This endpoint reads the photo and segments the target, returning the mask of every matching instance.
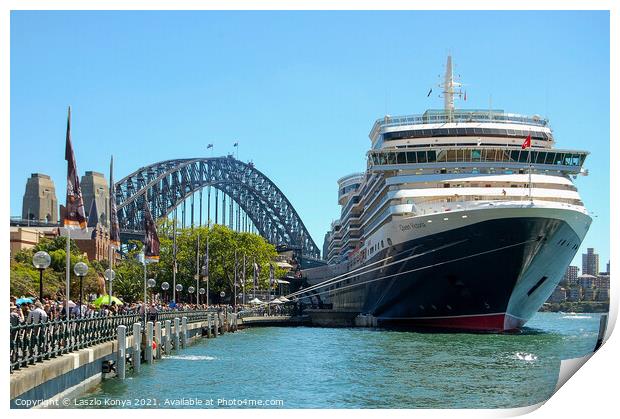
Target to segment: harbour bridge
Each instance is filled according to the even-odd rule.
[[[175,159],[158,162],[141,168],[115,183],[117,212],[122,240],[143,236],[144,201],[146,201],[155,219],[167,217],[181,207],[183,226],[187,217],[194,226],[195,197],[198,193],[198,220],[202,224],[203,189],[207,189],[207,218],[211,218],[212,188],[214,195],[214,223],[226,225],[239,231],[250,231],[258,233],[274,245],[295,250],[304,256],[316,259],[320,259],[320,251],[291,203],[276,185],[250,163],[245,163],[230,156],[223,157]],[[188,202],[192,207],[186,209]]]

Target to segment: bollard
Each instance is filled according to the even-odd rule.
[[[156,347],[154,355],[155,359],[161,359],[162,341],[162,336],[161,323],[162,322],[158,321],[155,324],[155,329],[154,338],[156,345]]]
[[[150,321],[146,323],[146,336],[145,355],[145,359],[148,365],[153,363],[153,322],[150,322]]]
[[[178,317],[175,317],[174,320],[174,333],[173,331],[174,347],[175,351],[181,350],[180,349],[180,329],[180,322]]]
[[[210,338],[212,337],[212,317],[209,313],[207,316],[207,337]]]
[[[125,364],[126,354],[126,326],[120,325],[117,329],[117,342],[118,344],[116,360],[116,366],[117,374],[120,379],[125,379],[126,363]]]
[[[134,372],[139,373],[140,372],[141,356],[141,352],[140,348],[141,342],[141,323],[133,323],[133,350],[132,357]]]
[[[165,324],[165,347],[164,345],[166,355],[170,355],[171,351],[172,340],[172,336],[171,321],[166,319]]]
[[[219,334],[219,317],[216,313],[214,316],[214,337],[217,337]]]
[[[183,335],[183,344],[182,342],[183,348],[187,346],[189,342],[188,330],[187,317],[183,316],[181,322],[181,328]]]
[[[225,322],[224,315],[225,314],[221,313],[217,316],[219,317],[218,321],[220,328],[221,329],[219,331],[222,336],[225,332]]]

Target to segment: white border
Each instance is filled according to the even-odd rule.
[[[611,95],[611,115],[618,115],[618,88],[614,74],[618,74],[617,58],[618,20],[617,14],[618,8],[615,1],[579,1],[561,2],[556,0],[488,1],[408,1],[386,0],[379,2],[364,0],[313,0],[284,1],[280,0],[210,1],[186,0],[174,1],[155,0],[145,1],[129,0],[89,1],[69,0],[59,1],[31,0],[5,0],[0,5],[0,65],[2,70],[0,80],[1,101],[0,112],[0,130],[3,139],[1,146],[3,196],[7,196],[9,188],[10,84],[9,70],[10,24],[10,10],[36,10],[43,9],[66,10],[78,9],[85,10],[171,10],[178,9],[191,10],[206,9],[223,10],[242,9],[255,10],[259,9],[318,10],[372,9],[383,10],[411,9],[418,10],[564,10],[568,7],[573,10],[611,10],[610,17],[611,38],[610,42],[611,64],[610,90],[616,95]],[[531,417],[543,418],[558,417],[607,417],[614,409],[617,396],[614,386],[619,369],[617,360],[619,344],[617,336],[612,336],[596,355],[541,408],[532,413]],[[534,407],[514,410],[379,410],[351,411],[325,410],[318,411],[304,410],[222,410],[205,412],[201,410],[185,410],[178,412],[163,410],[149,412],[149,416],[166,417],[180,413],[185,417],[202,417],[206,414],[215,414],[220,417],[236,417],[242,414],[258,418],[328,416],[333,417],[348,414],[377,417],[412,417],[494,417],[518,415],[531,411]],[[45,415],[60,416],[73,415],[101,417],[112,414],[131,415],[136,413],[129,411],[102,411],[72,412],[47,410]],[[617,172],[612,165],[611,170],[610,194],[612,209],[617,208]],[[619,299],[612,288],[612,301],[607,337],[615,325]],[[5,237],[0,243],[2,255],[9,255],[8,225],[2,224]],[[617,118],[611,118],[610,138],[619,139]],[[8,414],[23,417],[39,416],[41,411],[14,411]],[[610,259],[618,260],[614,234],[610,238]],[[0,219],[9,219],[9,205],[1,206]],[[610,157],[619,155],[617,141],[611,141]],[[8,257],[0,258],[3,272],[8,273]],[[610,231],[620,232],[616,219],[612,217]],[[9,371],[5,368],[5,394],[8,394]],[[3,295],[8,296],[8,281],[2,281]],[[2,331],[8,339],[8,326]]]

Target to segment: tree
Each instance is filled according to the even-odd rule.
[[[197,271],[197,261],[201,270],[208,240],[209,244],[209,294],[218,296],[222,290],[229,296],[233,293],[234,287],[235,249],[237,253],[238,284],[241,284],[243,255],[246,254],[246,278],[250,287],[253,281],[253,264],[254,260],[261,266],[260,283],[261,289],[267,289],[269,282],[269,265],[277,255],[276,248],[259,235],[250,233],[236,232],[226,226],[214,225],[209,228],[205,226],[181,229],[177,229],[177,268],[176,282],[183,285],[182,299],[187,300],[187,290],[189,286],[197,287],[195,276]],[[173,280],[173,255],[172,222],[167,219],[159,223],[158,233],[160,240],[160,259],[159,263],[148,265],[149,277],[155,278],[157,282],[156,289],[160,290],[161,283],[167,281],[172,288]],[[275,269],[276,278],[284,274],[285,270]],[[206,287],[206,279],[201,276],[199,287]]]

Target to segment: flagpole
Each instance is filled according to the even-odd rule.
[[[242,304],[245,305],[246,303],[246,295],[245,291],[246,281],[246,256],[244,252],[243,257],[243,279],[242,277],[243,283],[242,288],[243,288],[242,292],[243,292]]]
[[[172,289],[173,295],[172,301],[176,304],[176,273],[177,269],[176,252],[177,251],[176,246],[176,236],[177,214],[177,208],[175,208],[174,212],[173,235],[173,285]]]
[[[198,290],[200,289],[199,283],[200,279],[200,259],[199,261],[200,253],[200,227],[197,232],[198,233],[197,238],[196,260],[196,299],[197,297],[196,302],[197,306],[199,303],[199,294]]]
[[[144,268],[143,289],[143,298],[144,296],[143,305],[143,314],[144,324],[146,324],[147,308],[147,265],[146,250],[146,246],[143,250],[143,254],[144,258],[143,257]],[[146,241],[146,236],[145,238],[145,243]]]
[[[528,146],[528,176],[529,194],[530,202],[533,202],[532,195],[532,191],[531,172],[532,167],[531,162],[531,144],[529,148]]]
[[[234,285],[233,289],[234,289],[233,309],[236,314],[237,294],[237,251],[235,248],[234,257]]]
[[[209,240],[211,232],[210,229],[210,218],[209,214],[210,198],[210,187],[209,185],[208,194],[208,201],[207,228],[206,251],[206,265],[205,263],[206,269],[205,268],[206,275],[206,308],[209,309]]]
[[[67,319],[68,321],[70,318],[69,302],[70,296],[70,233],[71,229],[67,227],[66,229],[67,233],[66,244],[66,297],[65,308]]]
[[[111,272],[113,268],[113,252],[112,239],[111,235],[112,229],[113,204],[112,199],[115,199],[112,192],[114,188],[113,179],[113,156],[111,156],[110,167],[110,174],[109,197],[109,215],[108,219],[109,241],[109,261],[110,277],[111,278]],[[114,282],[110,279],[109,282],[109,289],[110,305],[112,300],[112,283]]]

